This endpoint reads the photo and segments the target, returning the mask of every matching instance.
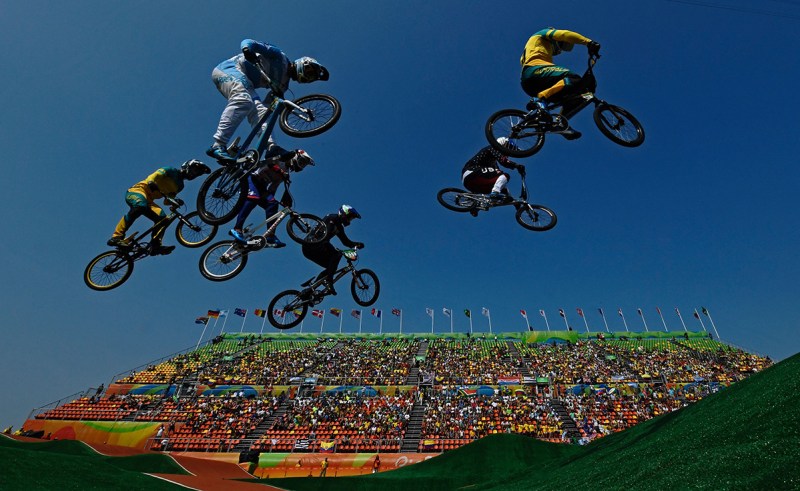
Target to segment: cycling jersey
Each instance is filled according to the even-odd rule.
[[[151,201],[165,196],[174,197],[184,188],[184,178],[182,173],[177,169],[170,167],[161,167],[142,181],[129,188],[128,192],[141,194]]]
[[[529,38],[525,46],[520,62],[523,68],[527,66],[546,65],[553,65],[553,59],[554,49],[553,42],[555,41],[564,42],[572,44],[581,44],[586,45],[592,41],[581,34],[572,31],[549,28],[539,31]]]
[[[244,39],[241,44],[242,49],[246,48],[253,53],[259,55],[262,60],[261,67],[273,83],[271,87],[262,76],[261,72],[256,65],[246,60],[243,54],[238,54],[220,63],[216,68],[227,76],[240,82],[247,88],[266,88],[276,91],[281,98],[289,85],[289,66],[291,62],[287,56],[277,47],[249,39]],[[229,80],[221,78],[221,74],[213,81],[218,85]]]
[[[499,172],[500,171],[498,163],[510,168],[516,168],[509,160],[508,157],[504,155],[493,147],[491,146],[486,146],[473,156],[464,166],[462,170],[462,175],[465,176],[470,173],[485,169],[495,169]]]

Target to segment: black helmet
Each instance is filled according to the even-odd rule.
[[[194,159],[184,162],[181,166],[182,172],[186,175],[189,180],[191,180],[201,175],[210,173],[210,168],[199,160]]]

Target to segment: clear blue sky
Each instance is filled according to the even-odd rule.
[[[276,43],[291,57],[315,56],[331,70],[330,82],[293,87],[296,95],[318,92],[334,94],[344,106],[341,121],[325,135],[302,141],[276,135],[283,146],[305,148],[319,164],[295,178],[294,192],[298,209],[323,215],[348,202],[365,217],[348,229],[351,238],[367,243],[360,264],[379,273],[383,289],[376,307],[385,310],[384,330],[398,329],[390,308],[403,308],[405,329],[429,330],[425,307],[435,308],[438,331],[450,329],[441,307],[455,310],[455,330],[467,330],[463,308],[473,309],[476,330],[488,329],[479,309],[489,307],[495,331],[523,330],[519,309],[528,309],[534,328],[544,329],[537,310],[546,309],[552,327],[561,326],[557,311],[563,307],[575,328],[583,328],[574,310],[583,307],[593,331],[603,327],[596,308],[603,306],[613,329],[623,329],[615,310],[622,307],[631,329],[643,329],[635,310],[641,306],[652,329],[661,325],[654,308],[661,307],[671,328],[681,328],[673,309],[679,306],[690,329],[700,328],[691,310],[708,307],[724,339],[780,360],[797,352],[798,246],[797,192],[798,178],[797,97],[800,7],[797,2],[726,0],[688,3],[628,0],[612,2],[567,2],[533,10],[531,2],[203,2],[5,2],[0,20],[0,65],[6,68],[1,89],[3,219],[0,354],[6,389],[0,408],[0,423],[20,425],[29,409],[110,380],[111,376],[196,344],[201,328],[193,320],[211,308],[264,308],[275,293],[297,285],[317,271],[294,245],[253,255],[244,273],[230,282],[212,283],[199,276],[197,263],[202,250],[179,248],[171,255],[138,263],[131,279],[119,289],[103,293],[88,290],[81,279],[85,264],[100,251],[124,210],[124,190],[157,168],[204,156],[225,101],[209,80],[213,66],[236,53],[243,37]],[[598,96],[631,110],[646,126],[647,142],[636,150],[616,146],[600,135],[586,111],[574,123],[586,136],[572,143],[553,136],[538,155],[525,160],[534,199],[557,210],[557,228],[541,235],[519,228],[510,209],[495,210],[476,219],[443,210],[434,199],[439,188],[458,185],[461,165],[484,144],[483,123],[494,110],[524,105],[517,60],[528,35],[547,26],[571,29],[602,42]],[[356,306],[345,288],[322,306],[349,310]],[[583,71],[586,51],[579,47],[558,61]],[[192,203],[200,182],[192,182],[182,196]],[[365,315],[364,331],[376,332],[377,319]],[[241,319],[232,316],[226,329],[238,331]],[[356,320],[347,316],[344,330],[355,330]],[[245,330],[260,327],[249,315]],[[325,328],[337,327],[329,315]]]

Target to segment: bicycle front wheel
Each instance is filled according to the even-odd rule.
[[[620,145],[628,147],[636,147],[642,144],[645,138],[644,130],[642,126],[636,118],[623,108],[613,105],[603,103],[597,105],[593,114],[593,118],[597,126],[604,135],[612,141]]]
[[[314,244],[322,242],[327,235],[327,226],[323,220],[316,216],[311,214],[301,214],[291,216],[287,222],[287,234],[296,242],[302,244]]]
[[[526,125],[525,120],[526,111],[514,109],[503,109],[490,116],[485,126],[485,135],[490,145],[497,150],[507,156],[520,158],[532,156],[542,148],[545,138],[544,133],[531,126]],[[501,144],[497,139],[506,138],[505,143]]]
[[[202,220],[213,225],[220,225],[232,219],[238,212],[241,207],[246,196],[246,179],[242,178],[240,170],[235,167],[222,167],[212,172],[202,184],[198,192],[197,203],[197,210]]]
[[[438,202],[447,209],[458,212],[468,212],[475,208],[476,204],[475,200],[465,195],[468,192],[457,188],[446,188],[439,191],[437,195]]]
[[[528,204],[519,208],[516,213],[516,219],[519,224],[528,230],[537,231],[546,231],[551,229],[557,224],[557,217],[554,211],[541,205]]]
[[[212,225],[207,223],[201,219],[198,212],[194,211],[178,219],[178,224],[175,231],[177,241],[182,245],[189,248],[196,248],[204,245],[211,241],[215,236],[218,229],[217,225]]]
[[[274,327],[281,330],[290,329],[296,326],[303,320],[307,313],[308,307],[308,303],[300,298],[300,292],[296,290],[287,290],[280,293],[269,303],[267,315],[270,322]]]
[[[372,271],[368,269],[356,270],[351,283],[351,293],[356,303],[361,306],[365,307],[373,305],[376,302],[380,292],[380,284],[377,275]]]
[[[341,106],[338,100],[329,95],[319,94],[312,94],[297,99],[292,102],[302,107],[303,111],[287,106],[281,114],[279,120],[279,124],[283,132],[292,137],[303,138],[318,135],[330,129],[339,119],[341,115]]]
[[[105,291],[113,289],[124,283],[132,274],[134,263],[132,259],[125,254],[118,251],[109,251],[99,255],[90,261],[85,270],[84,275],[84,281],[89,288],[99,291]]]
[[[214,244],[204,251],[200,259],[199,266],[200,271],[203,277],[212,281],[220,282],[233,278],[243,270],[247,263],[247,255],[245,251],[233,241],[226,240]]]

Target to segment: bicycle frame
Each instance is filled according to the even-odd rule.
[[[527,205],[528,191],[524,174],[518,170],[521,180],[521,189],[519,198],[515,198],[511,201],[500,203],[492,203],[488,194],[467,192],[463,193],[464,196],[474,201],[479,209],[486,211],[491,208],[500,206],[517,205]]]
[[[580,100],[579,104],[569,111],[565,113],[561,113],[561,116],[568,119],[574,116],[590,104],[599,104],[605,102],[595,96],[595,92],[597,87],[597,83],[593,73],[593,68],[597,60],[601,56],[589,54],[587,69],[581,79],[580,88],[573,93],[546,105],[545,110],[552,114],[554,110],[562,107],[569,102]],[[535,109],[526,114],[526,119],[531,116],[535,115],[537,110]]]
[[[316,290],[321,286],[325,284],[325,278],[318,278],[310,283],[305,287],[311,290],[312,294],[310,299],[304,301],[312,306],[316,305],[324,299],[325,295],[317,296],[321,292]],[[355,266],[352,260],[342,254],[342,255],[348,263],[346,265],[336,271],[333,275],[333,285],[341,279],[351,273],[355,274]],[[341,254],[342,251],[337,249],[337,252]]]
[[[165,234],[167,229],[175,219],[184,219],[184,215],[177,210],[177,204],[169,204],[170,214],[163,218],[141,233],[135,232],[129,237],[130,245],[126,248],[118,248],[120,251],[125,253],[135,261],[139,260],[150,255],[147,249],[151,242],[138,240],[149,235],[158,228],[163,228]],[[184,222],[189,226],[189,222]]]

